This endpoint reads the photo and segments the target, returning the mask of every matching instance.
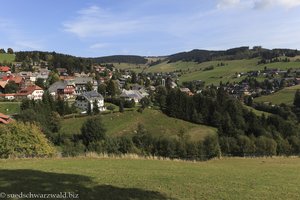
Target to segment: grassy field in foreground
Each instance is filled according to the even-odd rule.
[[[300,85],[295,85],[297,86],[288,87],[281,90],[277,92],[270,95],[262,96],[254,99],[255,102],[270,102],[274,104],[279,104],[284,103],[290,105],[294,104],[293,103],[294,97],[297,90],[298,89],[300,89]]]
[[[0,63],[7,62],[12,63],[10,62],[14,62],[15,58],[15,55],[13,54],[4,54],[0,53]]]
[[[300,175],[299,171],[300,165],[300,158],[259,158],[248,159],[236,158],[206,161],[194,163],[190,162],[134,159],[84,158],[70,158],[68,159],[37,159],[15,160],[0,160],[0,192],[11,193],[25,193],[29,192],[36,193],[48,193],[71,192],[78,193],[81,199],[110,199],[119,200],[144,199],[148,200],[153,199],[160,200],[175,199],[182,200],[205,199],[221,199],[225,200],[238,199],[300,199]]]
[[[190,135],[192,140],[199,140],[204,138],[205,136],[216,133],[216,129],[208,126],[194,124],[192,123],[177,119],[169,117],[157,110],[147,109],[142,113],[135,111],[128,111],[124,113],[114,113],[103,115],[103,122],[107,130],[107,134],[117,136],[127,134],[132,134],[136,130],[139,123],[143,124],[146,129],[152,134],[159,136],[163,136],[164,135],[169,136],[173,136],[178,134],[180,130],[184,130],[186,134]],[[68,133],[66,134],[80,133],[80,128],[84,122],[88,117],[83,118],[78,118],[64,119],[62,123],[62,127],[61,132]]]
[[[20,111],[20,102],[0,102],[0,113],[6,114],[10,114],[19,113]]]

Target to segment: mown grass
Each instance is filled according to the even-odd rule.
[[[190,136],[192,140],[200,140],[204,138],[208,135],[215,134],[217,129],[207,126],[195,124],[166,116],[161,111],[149,109],[145,109],[143,113],[140,113],[136,111],[127,111],[123,113],[116,112],[103,115],[103,122],[107,131],[107,135],[118,136],[132,134],[137,130],[138,123],[144,125],[145,129],[150,133],[156,136],[173,136],[178,135],[181,130],[186,134]],[[82,125],[89,117],[85,117],[83,118],[75,118],[65,119],[62,121],[62,125],[61,132],[68,134],[80,133],[80,129]]]
[[[300,85],[296,85],[296,86],[287,87],[277,92],[270,95],[267,95],[259,97],[254,99],[255,102],[269,102],[273,104],[278,104],[278,105],[282,103],[289,105],[292,105],[293,103],[294,97],[297,90],[300,89]]]
[[[22,103],[18,102],[0,102],[0,113],[6,114],[10,115],[11,114],[19,113],[20,111],[20,104]]]
[[[137,159],[87,158],[70,158],[68,159],[35,159],[13,160],[0,160],[0,184],[1,192],[10,193],[19,193],[23,192],[42,193],[74,192],[79,194],[80,199],[123,199],[127,200],[132,199],[157,199],[161,200],[172,199],[184,199],[188,200],[197,199],[222,199],[226,200],[237,199],[300,199],[300,175],[299,171],[300,165],[300,158],[254,158],[250,159],[234,158],[229,159],[213,160],[205,162],[191,162]]]
[[[6,62],[9,63],[14,62],[15,58],[15,55],[13,54],[6,54],[0,53],[0,63]]]

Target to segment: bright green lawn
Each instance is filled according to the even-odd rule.
[[[294,104],[293,103],[294,97],[297,89],[300,89],[300,85],[295,85],[297,86],[288,87],[281,90],[277,92],[270,95],[262,96],[254,99],[255,102],[270,102],[274,104],[279,104],[284,103],[290,105]]]
[[[9,63],[14,62],[15,58],[15,55],[13,54],[1,54],[0,52],[0,63],[7,62]]]
[[[159,136],[165,135],[169,136],[173,136],[178,134],[180,130],[184,130],[186,134],[190,135],[192,140],[199,140],[204,138],[205,136],[216,133],[216,129],[208,126],[194,124],[192,123],[177,119],[169,117],[157,110],[147,109],[142,113],[135,111],[129,111],[122,113],[115,113],[103,115],[103,121],[105,126],[107,130],[107,134],[117,136],[127,134],[132,134],[136,130],[139,123],[143,124],[146,129],[152,134]],[[61,132],[69,134],[80,133],[80,128],[84,122],[88,117],[83,118],[78,118],[64,119],[62,123],[62,127]]]
[[[179,161],[166,161],[134,159],[111,159],[81,158],[71,158],[69,159],[38,159],[16,160],[0,160],[0,191],[7,194],[14,193],[48,193],[71,192],[78,193],[81,199],[87,200],[91,199],[100,200],[104,199],[123,200],[150,200],[154,199],[161,200],[174,199],[183,200],[206,199],[226,200],[239,199],[259,199],[263,200],[268,199],[277,200],[286,199],[300,199],[300,175],[299,171],[300,167],[300,158],[265,158],[249,159],[235,158],[196,163]]]
[[[12,114],[19,113],[20,111],[20,102],[0,102],[0,113],[7,114]]]

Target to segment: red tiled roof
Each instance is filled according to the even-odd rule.
[[[6,76],[2,77],[3,82],[4,81],[7,81],[11,79],[12,78],[14,77],[11,75],[8,76]]]
[[[0,66],[0,71],[2,72],[6,72],[10,71],[10,67],[6,66]]]
[[[7,84],[7,81],[0,81],[0,87],[5,88],[6,84]]]
[[[4,81],[12,81],[16,83],[16,84],[20,84],[23,80],[23,77],[19,76],[18,76],[8,75],[10,76],[5,76],[1,79]]]
[[[1,113],[0,114],[0,123],[7,124],[11,122],[12,121],[13,121],[10,117]]]
[[[16,96],[16,93],[12,93],[8,94],[0,94],[1,97],[10,96]]]
[[[10,79],[10,80],[15,82],[16,84],[20,84],[22,82],[23,78],[20,76],[16,76]]]
[[[36,90],[43,90],[42,88],[36,85],[29,85],[31,86],[27,86],[26,88],[20,90],[16,95],[19,96],[23,96],[31,94]]]

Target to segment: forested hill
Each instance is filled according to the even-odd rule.
[[[141,56],[125,55],[119,55],[102,57],[90,58],[78,57],[70,55],[59,53],[53,52],[31,51],[20,51],[15,53],[16,56],[15,59],[16,62],[24,62],[24,65],[29,65],[33,62],[47,62],[51,66],[55,68],[63,67],[68,69],[69,72],[76,72],[85,71],[90,69],[91,64],[96,63],[100,64],[107,63],[120,63],[141,64],[145,64],[148,60]]]
[[[91,58],[94,62],[99,63],[122,63],[139,64],[145,64],[147,61],[148,60],[141,56],[129,55],[115,55],[113,56],[107,56],[103,57]]]
[[[226,50],[215,51],[203,50],[196,49],[188,52],[182,52],[168,56],[168,58],[169,62],[186,61],[192,61],[199,62],[199,63],[208,61],[217,60],[227,60],[248,59],[258,57],[262,58],[263,59],[270,59],[281,56],[286,56],[293,57],[299,55],[300,55],[300,53],[298,50],[286,49],[265,49],[259,46],[255,47],[254,46],[252,50],[247,46],[243,46],[245,47],[239,47]]]
[[[225,50],[216,51],[206,50],[201,50],[197,49],[187,52],[182,52],[166,56],[159,60],[158,63],[162,60],[166,60],[170,63],[180,61],[194,61],[199,63],[208,61],[217,60],[232,60],[249,59],[258,57],[263,60],[268,60],[282,56],[294,57],[300,54],[299,50],[287,49],[266,49],[259,46],[253,47],[251,50],[248,46],[244,46]],[[146,64],[148,60],[146,57],[134,55],[117,55],[91,58],[77,57],[69,55],[53,52],[29,51],[22,51],[18,52],[14,52],[16,56],[15,61],[20,62],[24,62],[31,63],[31,61],[38,62],[45,61],[55,68],[60,67],[65,67],[72,71],[79,71],[90,70],[86,68],[93,63],[118,63],[141,64]],[[152,61],[154,66],[157,63]]]

